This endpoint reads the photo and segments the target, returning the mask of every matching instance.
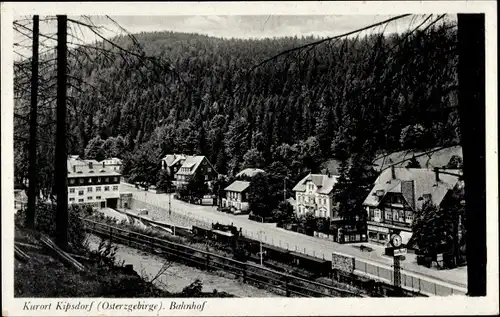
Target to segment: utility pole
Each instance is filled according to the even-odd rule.
[[[169,199],[168,204],[169,202],[169,216],[171,216],[171,193],[168,194]]]
[[[463,167],[464,181],[466,185],[465,192],[465,206],[467,237],[466,247],[467,251],[467,273],[468,296],[486,296],[486,204],[485,189],[486,185],[485,152],[485,131],[484,127],[485,121],[485,14],[458,14],[458,47],[459,59],[458,66],[460,126],[463,152]]]
[[[30,119],[30,131],[29,154],[29,166],[28,177],[29,181],[28,194],[28,202],[25,226],[33,230],[34,226],[36,209],[37,188],[38,183],[37,178],[37,112],[39,76],[38,75],[39,53],[39,15],[33,15],[33,31],[32,50],[31,73],[31,96]]]
[[[68,209],[67,174],[67,153],[66,144],[67,140],[66,121],[67,77],[67,16],[58,14],[57,19],[58,23],[57,30],[57,110],[56,122],[57,124],[56,133],[55,164],[55,182],[57,198],[56,227],[56,241],[59,247],[66,250],[68,247]]]

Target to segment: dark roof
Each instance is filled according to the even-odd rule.
[[[376,180],[372,189],[366,198],[363,205],[377,207],[384,197],[388,192],[397,193],[402,193],[401,183],[404,181],[413,181],[414,187],[414,194],[415,202],[408,202],[411,206],[414,203],[417,209],[421,208],[423,201],[421,197],[426,194],[430,194],[432,202],[436,205],[439,205],[448,191],[456,186],[459,181],[459,177],[457,176],[441,173],[439,173],[439,182],[436,182],[436,175],[434,171],[430,169],[420,168],[406,168],[394,167],[395,179],[392,178],[392,169],[388,168],[382,172]],[[460,170],[447,170],[447,172],[460,173]],[[377,191],[380,191],[381,195],[377,195]]]

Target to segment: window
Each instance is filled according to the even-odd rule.
[[[413,214],[412,216],[411,212],[408,212],[406,215],[406,221],[407,223],[411,223],[413,219]]]
[[[84,195],[84,191],[83,190],[79,190],[78,194],[79,196],[83,196]]]
[[[79,199],[78,201],[80,202],[84,202],[84,199]]]
[[[205,180],[208,180],[209,178],[209,176],[207,175],[205,175]]]
[[[397,211],[393,211],[393,219],[394,221],[398,221],[399,219],[399,212]]]
[[[118,191],[119,187],[120,186],[113,186],[113,191]]]
[[[70,203],[71,202],[75,201],[75,198],[69,198]]]
[[[93,188],[92,187],[88,187],[87,190],[88,192],[92,192],[93,190]]]
[[[84,183],[84,179],[82,178],[80,178],[79,181],[80,184],[83,184]]]
[[[75,183],[75,179],[70,179],[69,182],[70,184],[74,184]]]
[[[96,187],[96,192],[100,192],[101,191],[101,187],[99,186]]]
[[[92,178],[89,178],[88,181],[88,183],[92,183]],[[89,171],[92,172],[94,171]]]
[[[104,191],[109,191],[109,186],[105,186],[104,189]]]
[[[94,198],[92,196],[88,196],[87,199],[88,200],[92,200]]]
[[[209,166],[207,169],[207,172],[211,172],[212,170]]]
[[[74,188],[70,188],[69,191],[71,193],[75,193],[75,189]]]
[[[391,220],[392,218],[392,212],[389,210],[385,210],[385,219],[387,220]]]
[[[376,218],[380,218],[381,216],[381,211],[379,209],[375,209],[374,211],[374,215]]]
[[[96,196],[97,201],[98,200],[101,200],[101,196]]]
[[[106,177],[105,180],[105,182],[109,182],[109,177]]]

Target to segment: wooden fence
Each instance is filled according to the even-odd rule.
[[[84,219],[87,231],[108,239],[113,242],[126,245],[146,251],[166,256],[172,261],[185,263],[189,265],[210,271],[222,271],[233,274],[236,278],[241,278],[243,282],[260,286],[264,286],[288,297],[365,297],[363,294],[350,291],[301,278],[260,266],[239,261],[202,250],[186,246],[163,239],[142,234],[86,219]]]

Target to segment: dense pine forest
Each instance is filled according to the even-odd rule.
[[[294,178],[308,171],[317,171],[321,162],[329,158],[351,158],[359,155],[371,160],[378,154],[406,149],[424,149],[455,144],[459,139],[457,105],[457,70],[456,26],[445,23],[424,29],[410,30],[406,33],[385,35],[377,34],[329,41],[285,54],[260,65],[263,61],[281,52],[319,40],[315,38],[280,38],[259,40],[223,39],[194,34],[160,32],[135,34],[136,42],[126,35],[112,39],[101,52],[74,48],[70,55],[70,83],[68,111],[69,153],[99,159],[109,156],[121,157],[125,160],[124,174],[146,172],[155,177],[160,158],[167,153],[199,154],[207,156],[220,174],[233,175],[244,167],[281,168]],[[54,82],[55,72],[49,55],[39,69],[41,74],[38,159],[41,188],[51,188],[55,137]],[[29,87],[21,88],[28,78],[25,73],[17,72],[15,132],[16,180],[21,183],[27,173],[27,144],[28,126],[25,121],[29,106]],[[154,56],[155,60],[129,59],[117,46],[133,49],[140,46],[146,56]]]

